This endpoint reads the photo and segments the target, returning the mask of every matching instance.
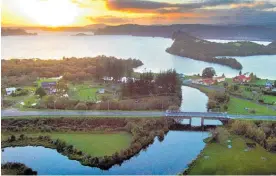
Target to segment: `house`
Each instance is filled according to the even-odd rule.
[[[193,79],[192,82],[194,84],[202,84],[202,79]]]
[[[273,88],[273,83],[272,83],[268,81],[265,83],[265,88],[269,89]]]
[[[276,88],[275,88],[270,91],[275,92],[276,92]]]
[[[45,90],[50,94],[52,94],[56,93],[56,87],[57,83],[55,82],[42,82],[41,85],[41,87]]]
[[[16,91],[16,88],[14,87],[9,87],[11,88],[6,88],[6,95],[10,95]]]
[[[202,84],[205,85],[210,86],[208,85],[213,85],[215,82],[216,81],[210,78],[208,79],[202,79]]]
[[[219,77],[213,77],[213,80],[219,83],[222,82],[226,81],[225,80],[225,77],[223,76]]]
[[[98,88],[98,93],[100,94],[104,94],[105,93],[105,89],[104,88],[100,88],[99,90]]]
[[[251,78],[244,75],[240,75],[238,76],[237,76],[233,78],[233,82],[244,83],[248,83],[251,79]]]
[[[112,81],[113,79],[113,77],[104,76],[102,79],[105,81]]]

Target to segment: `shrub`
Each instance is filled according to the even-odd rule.
[[[266,142],[267,142],[267,148],[270,152],[271,151],[275,152],[276,150],[276,137],[269,137]]]
[[[88,108],[86,104],[87,103],[79,102],[75,107],[74,109],[79,110],[87,110]]]
[[[212,136],[211,136],[213,141],[217,142],[221,144],[225,144],[227,140],[228,139],[229,139],[230,134],[225,128],[221,127],[217,127],[215,130],[211,130],[211,132]]]
[[[175,105],[172,105],[168,107],[168,110],[173,111],[179,111],[179,106]]]
[[[16,140],[16,137],[13,135],[11,135],[8,140],[10,142],[12,142]]]

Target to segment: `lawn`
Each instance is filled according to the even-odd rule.
[[[253,175],[276,174],[276,153],[271,153],[267,151],[259,145],[257,143],[257,147],[248,151],[245,151],[246,147],[246,141],[253,142],[249,139],[245,139],[242,137],[234,136],[232,140],[232,148],[230,149],[223,145],[216,143],[212,143],[208,144],[203,151],[202,155],[197,159],[194,165],[189,172],[189,174],[194,175],[200,175],[204,174],[207,175],[226,175],[224,174],[231,175]]]
[[[276,115],[276,111],[272,110],[273,109],[268,108],[265,106],[254,103],[250,101],[245,100],[233,97],[232,96],[228,104],[228,113],[230,114],[234,114],[251,115]],[[246,108],[253,109],[257,112],[254,114],[250,113]]]
[[[102,156],[107,155],[109,156],[123,149],[125,149],[129,147],[131,140],[131,135],[127,133],[122,132],[106,134],[107,133],[97,133],[71,132],[65,133],[57,132],[54,132],[50,133],[32,133],[26,134],[24,135],[31,136],[47,135],[49,136],[53,139],[59,139],[64,141],[69,144],[73,145],[76,149],[83,151],[83,152],[92,156]],[[4,135],[2,132],[2,140],[5,140],[10,134],[5,133]],[[20,134],[15,135],[19,137]]]
[[[101,87],[91,87],[88,85],[82,84],[84,85],[70,85],[69,90],[69,97],[76,100],[85,101],[93,101],[97,100],[97,93],[98,89],[103,88]]]
[[[276,103],[276,96],[266,95],[263,96],[265,102],[268,103]]]

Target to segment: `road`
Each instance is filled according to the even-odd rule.
[[[156,111],[84,111],[64,110],[57,110],[37,111],[20,111],[16,109],[6,109],[1,111],[1,117],[8,117],[33,116],[124,116],[143,117],[147,117],[164,116],[165,114],[164,112]]]
[[[79,111],[61,110],[39,111],[20,111],[16,109],[5,109],[7,110],[2,110],[1,115],[1,117],[6,117],[39,116],[65,116],[63,117],[70,116],[120,116],[125,117],[123,116],[136,117],[147,117],[168,116],[177,116],[198,117],[215,117],[219,118],[224,117],[222,118],[241,119],[246,119],[267,120],[276,120],[276,116],[269,116],[261,115],[263,116],[255,115],[235,115],[222,113],[202,112],[185,112],[173,113],[169,113],[154,111]]]

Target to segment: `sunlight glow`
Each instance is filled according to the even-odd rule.
[[[41,1],[35,0],[30,0],[26,1],[20,1],[22,2],[21,6],[24,11],[24,13],[33,19],[39,24],[42,25],[56,27],[54,26],[72,25],[75,20],[75,19],[78,15],[78,9],[75,4],[74,4],[67,0],[39,0]]]

